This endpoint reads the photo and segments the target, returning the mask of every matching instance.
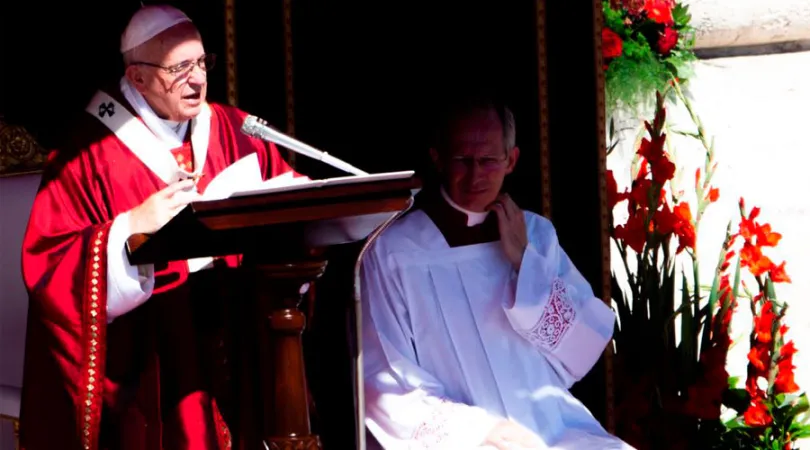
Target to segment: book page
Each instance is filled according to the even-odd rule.
[[[216,176],[209,184],[202,195],[202,200],[207,201],[224,199],[229,197],[236,191],[255,189],[263,184],[263,178],[258,160],[258,156],[255,152],[235,162],[226,168]]]
[[[237,189],[233,192],[232,197],[284,192],[338,185],[409,178],[414,175],[414,171],[402,171],[398,172],[389,172],[376,174],[344,176],[319,180],[313,180],[306,178],[292,178],[284,182],[284,180],[277,182],[273,182],[277,177],[266,181],[260,186],[242,190]]]

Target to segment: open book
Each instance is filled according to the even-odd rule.
[[[210,182],[202,196],[204,201],[219,200],[234,197],[317,188],[342,184],[357,183],[409,178],[414,175],[413,171],[390,172],[377,174],[361,175],[354,175],[317,180],[312,180],[306,177],[295,178],[291,172],[264,181],[256,153],[252,153],[229,166],[221,172]]]

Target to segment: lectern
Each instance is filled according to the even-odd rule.
[[[356,182],[348,178],[337,184],[325,184],[266,193],[235,196],[227,199],[192,203],[155,234],[131,236],[128,241],[128,253],[131,264],[163,263],[168,261],[239,254],[243,255],[239,278],[249,284],[252,298],[242,300],[256,305],[254,317],[239,325],[243,343],[233,357],[243,360],[236,364],[239,383],[235,397],[240,413],[231,425],[235,449],[280,449],[313,450],[322,448],[319,439],[311,430],[302,343],[305,316],[298,308],[306,289],[326,270],[325,250],[330,246],[367,239],[412,205],[414,193],[420,188],[420,181],[410,172],[380,178],[358,177]]]

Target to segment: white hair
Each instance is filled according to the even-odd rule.
[[[444,146],[452,123],[476,111],[484,111],[493,113],[497,116],[503,131],[503,143],[506,151],[513,149],[516,145],[516,127],[514,114],[509,107],[503,104],[485,100],[483,101],[473,99],[454,104],[444,112],[435,132],[434,139],[434,145],[440,148]]]

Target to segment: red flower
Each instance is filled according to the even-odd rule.
[[[793,393],[799,391],[799,386],[795,383],[793,370],[794,366],[789,366],[779,363],[779,370],[775,379],[774,388],[776,394],[783,393]]]
[[[623,43],[621,37],[616,33],[608,28],[603,28],[602,33],[603,59],[608,60],[621,56],[623,48]]]
[[[643,210],[638,210],[637,213],[630,217],[626,224],[616,227],[614,235],[615,234],[616,239],[622,240],[633,249],[637,253],[642,253],[647,240],[647,231],[645,228],[645,218]]]
[[[678,219],[675,228],[675,233],[678,237],[679,243],[676,253],[680,253],[685,248],[690,248],[694,250],[696,242],[696,238],[694,226],[690,209],[688,203],[683,202],[675,206],[673,212]]]
[[[672,9],[674,6],[674,0],[646,0],[644,8],[649,19],[657,23],[665,25],[671,25],[674,21],[672,14]]]
[[[774,265],[772,261],[767,256],[763,255],[761,249],[757,246],[752,245],[750,241],[745,243],[740,253],[741,265],[748,268],[752,275],[759,276],[766,272],[770,271]]]
[[[663,32],[659,36],[657,43],[658,50],[661,54],[665,56],[669,54],[672,49],[677,45],[678,39],[678,34],[677,30],[667,26]]]
[[[716,202],[719,198],[719,189],[717,188],[711,188],[709,192],[708,197],[709,201],[712,203]]]
[[[789,341],[781,347],[780,352],[780,357],[785,359],[790,358],[792,362],[792,357],[797,351],[797,350],[793,341]],[[780,328],[780,332],[784,335],[787,331],[787,327],[783,324]]]
[[[762,246],[766,246],[775,247],[783,236],[779,233],[773,232],[772,233],[770,224],[767,223],[757,227],[756,232],[756,239],[757,245]]]
[[[776,314],[773,311],[773,303],[768,299],[763,305],[759,315],[754,317],[754,330],[757,341],[766,344],[771,342],[772,338],[772,333],[773,323],[776,318]]]
[[[760,345],[756,345],[750,349],[748,356],[749,361],[753,367],[761,373],[766,372],[770,363],[770,357],[769,353],[768,348]]]
[[[780,265],[776,266],[772,266],[769,272],[770,280],[775,283],[780,282],[785,282],[790,283],[791,281],[790,277],[786,274],[785,269],[785,262],[783,261]]]
[[[772,419],[765,404],[760,399],[751,404],[744,414],[745,423],[750,426],[766,426],[772,423]]]
[[[622,3],[624,7],[630,15],[636,16],[640,15],[643,11],[645,6],[646,0],[623,0]]]

